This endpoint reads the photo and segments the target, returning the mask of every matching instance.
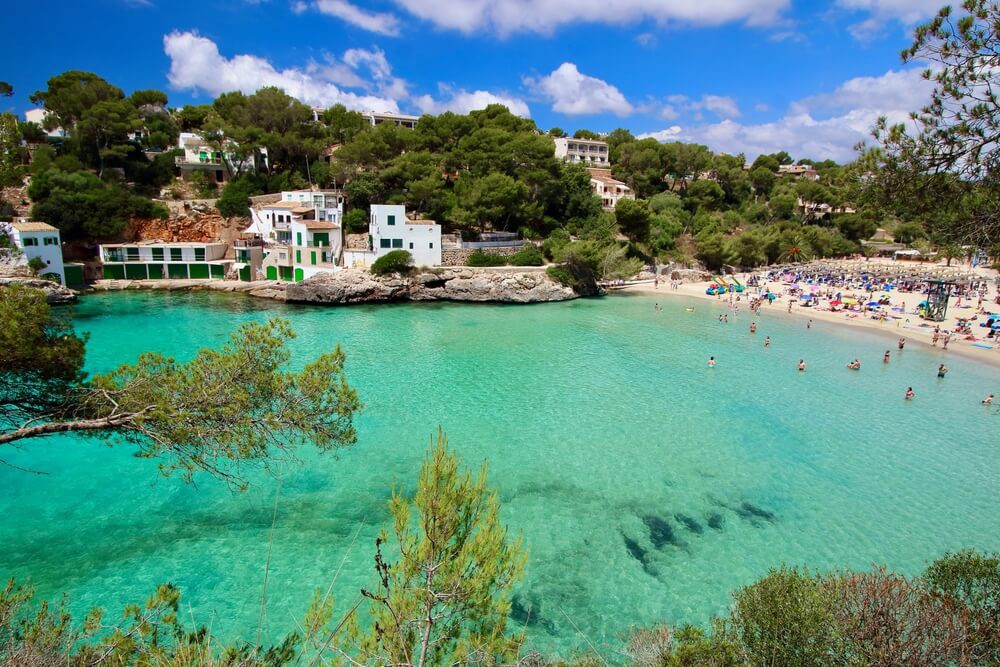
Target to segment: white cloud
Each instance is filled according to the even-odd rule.
[[[662,142],[677,141],[682,132],[682,127],[675,125],[656,132],[646,133],[638,135],[638,139],[652,138]]]
[[[652,47],[656,45],[657,39],[655,35],[649,32],[644,32],[639,34],[634,38],[636,42],[641,46],[646,47]]]
[[[324,70],[314,64],[304,69],[297,68],[277,69],[268,61],[257,56],[244,54],[227,58],[221,55],[217,46],[213,41],[194,32],[173,32],[164,37],[164,49],[171,62],[168,77],[169,84],[176,89],[202,91],[211,95],[237,90],[250,94],[265,86],[278,86],[290,95],[310,105],[327,106],[340,103],[351,109],[360,110],[399,111],[396,100],[385,96],[357,94],[342,90]]]
[[[466,33],[489,31],[504,35],[519,32],[551,33],[562,26],[577,23],[592,23],[627,25],[649,20],[659,23],[679,22],[687,24],[715,26],[733,22],[743,22],[749,25],[769,25],[778,21],[782,12],[789,4],[789,0],[703,0],[699,2],[688,0],[618,0],[611,5],[605,0],[395,0],[396,4],[413,14],[442,28],[457,30]]]
[[[730,119],[739,117],[741,113],[737,104],[733,98],[729,97],[714,95],[703,95],[701,103],[705,109],[713,113],[722,118]]]
[[[344,0],[316,0],[313,4],[316,10],[324,14],[338,18],[366,30],[388,36],[397,36],[399,32],[399,20],[394,14],[386,13],[368,12]]]
[[[501,104],[507,107],[514,114],[526,118],[530,118],[530,110],[527,104],[519,98],[503,94],[498,94],[483,90],[467,91],[463,89],[455,89],[441,84],[440,91],[443,97],[436,99],[429,95],[424,95],[413,98],[413,102],[422,113],[431,114],[438,114],[448,111],[461,114],[465,114],[474,110],[482,109],[491,104]]]
[[[886,23],[896,21],[908,26],[932,18],[943,4],[941,0],[837,0],[837,5],[846,10],[863,12],[869,15],[865,20],[848,26],[848,30],[853,37],[860,41],[867,41],[878,35],[882,30]]]
[[[626,116],[632,113],[633,107],[616,87],[600,79],[582,74],[574,63],[565,62],[547,76],[537,78],[525,77],[523,82],[536,93],[545,97],[552,102],[552,110],[570,115],[596,114],[609,112],[619,116]]]
[[[891,122],[905,122],[910,112],[925,104],[929,98],[930,86],[921,78],[918,70],[890,71],[879,77],[860,77],[847,81],[830,93],[808,97],[793,103],[784,117],[768,123],[744,124],[728,118],[716,123],[683,127],[673,126],[665,130],[641,135],[662,140],[681,140],[706,144],[714,150],[733,154],[742,152],[751,160],[760,154],[786,150],[794,156],[847,162],[857,157],[853,147],[859,142],[870,140],[870,131],[879,116],[886,115]]]

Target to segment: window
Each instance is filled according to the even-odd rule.
[[[163,261],[164,257],[164,249],[161,247],[155,247],[151,249],[152,255],[152,259],[155,261]]]
[[[200,261],[205,261],[205,247],[196,247],[194,250],[194,256],[195,260]]]
[[[126,247],[126,261],[139,261],[139,249],[136,247]]]
[[[403,246],[403,240],[401,239],[392,239],[392,247],[395,248],[402,248]]]
[[[304,245],[302,243],[302,233],[300,232],[296,232],[296,245],[300,246]]]
[[[33,246],[37,246],[38,242],[37,238],[23,238],[22,242],[24,247]]]
[[[55,237],[45,237],[43,240],[43,244],[47,246],[53,246],[58,245],[58,239]]]
[[[429,242],[429,248],[433,249],[434,245],[432,241],[430,244]]]
[[[391,244],[390,239],[385,238],[381,238],[383,239],[380,239],[380,248],[390,248]]]
[[[414,247],[414,246],[413,242],[410,242],[409,244],[409,248],[411,251]]]
[[[183,261],[183,257],[182,248],[170,248],[170,261]]]
[[[295,261],[297,264],[301,263],[301,251],[299,250],[295,250]]]
[[[395,226],[395,216],[393,215],[388,215],[387,218],[387,224],[391,226]]]

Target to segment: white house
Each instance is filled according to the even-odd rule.
[[[34,108],[24,111],[24,117],[26,122],[35,123],[44,129],[46,118],[50,115],[49,111],[43,108]],[[46,130],[47,135],[52,138],[65,138],[68,134],[62,127],[56,127],[50,130]]]
[[[33,222],[20,221],[9,223],[0,223],[7,227],[9,236],[16,247],[21,250],[26,262],[36,258],[42,259],[46,267],[37,272],[41,275],[51,274],[58,277],[61,284],[66,285],[66,275],[63,260],[60,234],[58,229],[44,222]]]
[[[635,195],[626,184],[612,177],[610,170],[602,169],[588,168],[592,190],[601,199],[603,209],[613,211],[620,199],[635,199]]]
[[[224,182],[228,180],[231,172],[250,172],[254,170],[256,164],[252,155],[240,161],[228,151],[220,151],[211,145],[199,134],[182,132],[179,136],[177,148],[184,150],[184,155],[175,157],[175,165],[178,169],[182,178],[188,178],[199,172],[206,172],[217,182]]]
[[[407,250],[411,255],[415,266],[435,267],[441,265],[441,226],[433,221],[425,220],[409,220],[406,216],[405,207],[401,205],[371,205],[367,250],[344,250],[344,266],[369,267],[377,259],[394,250]]]
[[[321,271],[335,271],[340,261],[343,243],[342,224],[344,196],[341,190],[300,190],[282,192],[277,200],[258,204],[250,209],[252,224],[242,232],[244,236],[263,242],[263,252],[259,266],[254,260],[252,252],[242,253],[250,265],[249,271],[240,274],[250,280],[261,278],[294,281],[301,280]]]
[[[372,126],[383,123],[392,123],[400,127],[410,129],[414,129],[420,117],[416,116],[389,112],[382,112],[368,111],[361,114]]]
[[[609,150],[606,142],[600,140],[578,139],[563,137],[554,138],[555,146],[555,157],[570,163],[606,167],[610,165],[609,156]]]
[[[224,279],[233,262],[225,258],[229,245],[224,242],[201,243],[193,242],[155,242],[104,244],[99,246],[99,257],[103,266],[104,279],[125,279],[136,280],[159,279]]]

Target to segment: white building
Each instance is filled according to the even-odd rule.
[[[383,123],[392,123],[400,127],[410,129],[414,129],[420,117],[416,116],[396,113],[368,111],[362,113],[362,116],[373,126]]]
[[[554,138],[555,146],[555,157],[571,163],[606,167],[610,165],[608,147],[606,142],[600,140],[578,139],[563,137]]]
[[[406,216],[405,207],[401,205],[372,205],[371,209],[368,242],[368,247],[364,250],[344,250],[344,265],[350,267],[370,267],[375,260],[394,250],[407,250],[411,255],[415,266],[433,267],[441,265],[441,226],[433,221],[425,220],[409,220]]]
[[[104,279],[123,279],[136,280],[159,279],[224,279],[233,262],[225,258],[229,245],[224,242],[201,243],[193,242],[154,242],[104,244],[99,246],[99,257],[103,266]]]
[[[43,108],[35,108],[24,111],[24,117],[26,122],[35,123],[44,129],[46,118],[50,115],[49,111]],[[48,136],[54,138],[65,138],[68,134],[62,127],[57,127],[50,130],[45,130]]]
[[[13,243],[23,254],[25,263],[37,257],[45,263],[45,268],[39,269],[38,274],[44,276],[48,274],[58,277],[60,283],[66,286],[66,277],[62,254],[61,240],[60,233],[58,229],[44,222],[35,222],[20,221],[9,223],[0,223],[7,228],[7,232]]]
[[[182,133],[179,136],[177,148],[184,150],[184,155],[175,157],[175,165],[179,170],[182,178],[188,178],[197,173],[202,172],[208,173],[215,181],[220,183],[228,180],[231,173],[237,172],[242,173],[254,171],[256,162],[252,156],[241,160],[233,155],[230,151],[221,151],[211,145],[198,133]]]
[[[341,190],[299,190],[282,192],[277,200],[258,204],[250,209],[252,224],[243,231],[243,237],[263,242],[263,251],[259,265],[255,262],[253,252],[239,253],[243,247],[249,250],[254,244],[236,244],[239,263],[250,263],[249,273],[241,270],[241,278],[251,280],[261,279],[299,281],[319,272],[336,270],[340,262],[343,243],[342,223],[344,196]]]
[[[620,199],[635,199],[635,195],[626,184],[612,177],[610,170],[602,169],[588,168],[592,190],[601,199],[603,209],[613,211]]]

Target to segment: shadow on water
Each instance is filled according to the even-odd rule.
[[[644,571],[656,578],[658,573],[651,560],[650,553],[645,549],[636,541],[630,538],[622,532],[622,536],[625,545],[630,555],[642,565]]]

